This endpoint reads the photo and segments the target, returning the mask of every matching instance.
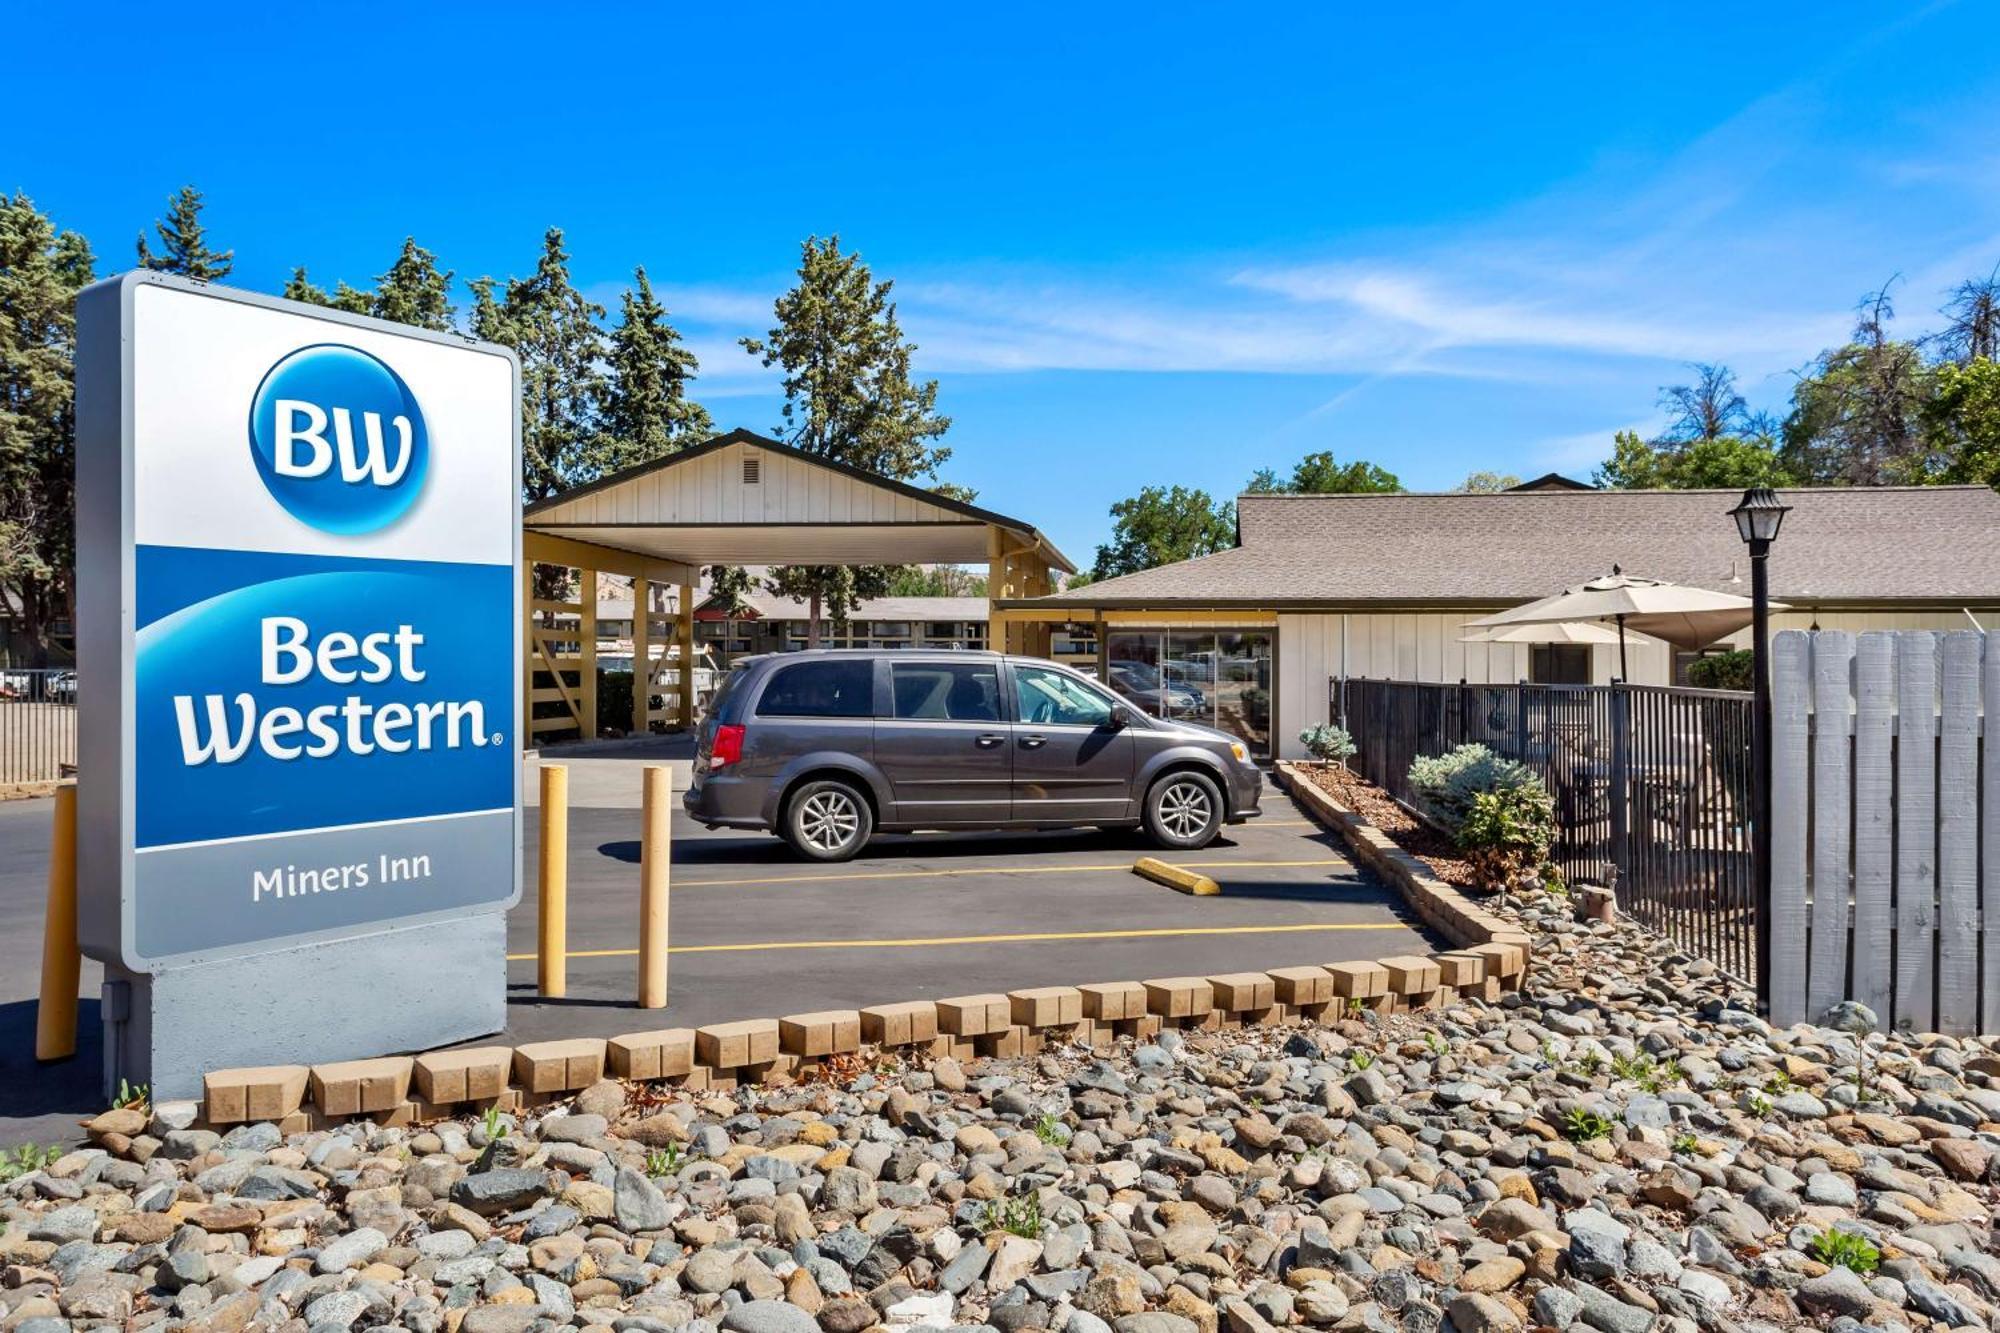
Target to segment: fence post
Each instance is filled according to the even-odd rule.
[[[1612,864],[1621,885],[1630,880],[1629,852],[1629,749],[1630,745],[1629,690],[1623,682],[1614,682],[1610,689],[1612,751],[1609,779],[1611,815]]]
[[[77,918],[76,841],[76,789],[73,783],[56,788],[53,833],[49,864],[47,903],[36,1033],[36,1058],[45,1062],[75,1055],[80,967]]]

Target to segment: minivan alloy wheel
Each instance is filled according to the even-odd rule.
[[[1191,780],[1181,780],[1167,784],[1157,798],[1157,818],[1166,831],[1178,838],[1192,838],[1206,828],[1213,816],[1210,794],[1203,785]]]
[[[837,789],[828,789],[812,793],[804,802],[798,814],[798,825],[801,835],[815,846],[827,852],[838,851],[853,839],[861,822],[860,812],[849,794]]]

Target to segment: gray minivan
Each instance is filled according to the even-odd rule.
[[[702,726],[685,810],[705,826],[776,830],[804,857],[833,862],[853,857],[876,831],[985,828],[1143,827],[1163,847],[1184,850],[1208,845],[1223,825],[1257,816],[1263,777],[1241,741],[1212,728],[1147,715],[1085,675],[1049,661],[970,651],[825,650],[744,658],[729,672]]]

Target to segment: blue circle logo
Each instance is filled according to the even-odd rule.
[[[294,518],[324,531],[350,536],[375,531],[401,518],[416,500],[427,475],[429,446],[423,415],[407,384],[383,361],[354,347],[321,343],[292,352],[268,370],[253,399],[248,433],[255,465],[267,490]]]

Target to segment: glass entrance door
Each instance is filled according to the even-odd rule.
[[[1242,739],[1256,755],[1270,754],[1272,651],[1274,635],[1269,630],[1225,630],[1121,630],[1106,634],[1107,684],[1148,713],[1217,727]]]

